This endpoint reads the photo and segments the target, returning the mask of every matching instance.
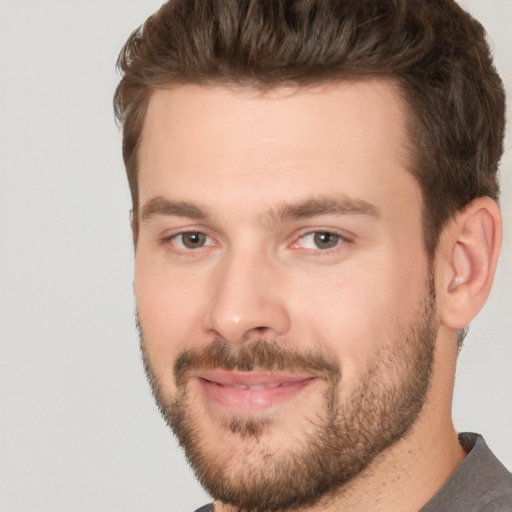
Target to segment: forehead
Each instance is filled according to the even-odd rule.
[[[161,142],[163,136],[180,147],[184,140],[203,138],[204,143],[210,142],[218,147],[231,146],[236,150],[236,143],[249,134],[256,144],[267,141],[273,135],[287,143],[302,138],[308,138],[313,149],[322,150],[321,141],[330,141],[333,137],[348,140],[371,138],[396,149],[402,145],[404,132],[404,104],[397,85],[390,80],[378,79],[342,81],[306,87],[281,87],[263,91],[249,87],[207,86],[188,84],[153,90],[148,104],[142,135],[142,146],[155,142]],[[393,128],[384,139],[381,130]]]
[[[403,101],[396,86],[390,81],[373,79],[340,82],[305,88],[278,88],[263,93],[254,89],[215,86],[182,85],[154,91],[148,104],[139,156],[139,195],[141,204],[157,195],[184,195],[175,199],[192,199],[202,202],[212,201],[211,190],[240,198],[241,202],[258,196],[263,202],[282,201],[284,192],[290,196],[324,194],[335,187],[342,194],[371,201],[384,194],[393,195],[399,180],[406,181],[417,190],[417,184],[408,171],[408,155]]]

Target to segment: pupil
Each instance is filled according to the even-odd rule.
[[[202,233],[196,232],[192,232],[194,233],[187,233],[183,235],[183,244],[188,248],[194,248],[201,247],[204,243],[205,239],[205,235]]]
[[[326,249],[334,247],[337,245],[339,238],[338,236],[327,232],[319,232],[321,233],[316,233],[314,237],[314,241],[316,246],[322,249]]]

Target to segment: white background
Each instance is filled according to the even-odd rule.
[[[0,410],[0,512],[124,512],[191,511],[208,501],[196,483],[152,401],[141,367],[133,312],[132,279],[133,256],[128,218],[130,203],[120,152],[120,134],[114,123],[111,104],[117,77],[114,67],[118,52],[129,33],[160,5],[160,0],[0,0]],[[504,463],[512,469],[512,175],[512,140],[509,129],[502,175],[505,244],[494,291],[479,319],[474,322],[460,358],[455,397],[455,418],[457,429],[481,432]],[[499,68],[512,97],[512,0],[466,0],[462,3],[484,22],[490,34]]]

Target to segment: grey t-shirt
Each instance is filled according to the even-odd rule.
[[[512,512],[512,475],[493,454],[480,435],[471,433],[461,433],[459,437],[459,441],[468,454],[463,461],[440,490],[419,512]],[[213,512],[213,505],[206,505],[195,512]]]
[[[459,441],[468,454],[441,489],[419,512],[512,512],[512,475],[494,455],[480,435],[471,433],[461,433],[459,437]]]

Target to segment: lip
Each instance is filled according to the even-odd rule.
[[[273,406],[292,399],[298,395],[303,389],[311,384],[316,378],[310,375],[263,373],[253,372],[235,372],[220,370],[212,370],[199,373],[194,376],[208,400],[226,409],[236,412],[253,412],[269,409]]]

